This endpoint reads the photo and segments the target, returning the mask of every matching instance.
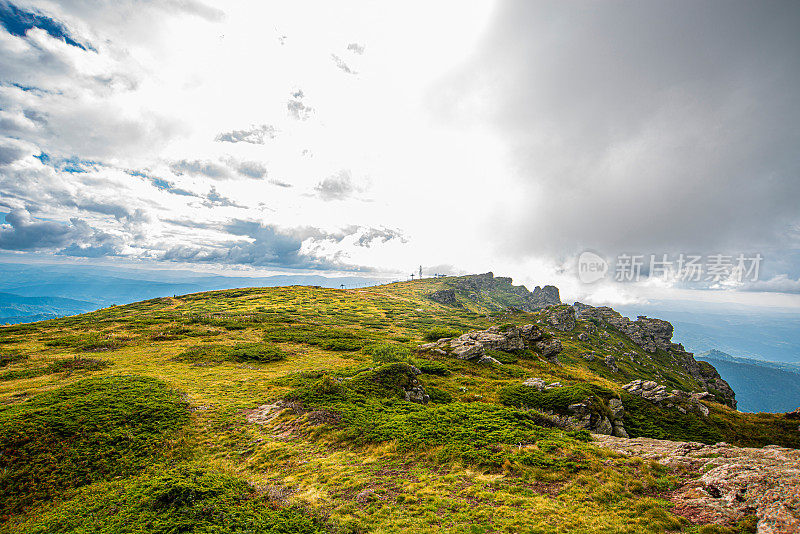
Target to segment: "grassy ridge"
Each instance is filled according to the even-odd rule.
[[[697,528],[671,513],[666,497],[681,476],[653,463],[618,457],[594,447],[584,433],[557,429],[547,411],[566,415],[569,404],[589,399],[601,411],[609,397],[622,397],[631,434],[707,441],[792,443],[796,436],[780,417],[750,417],[710,403],[710,418],[686,419],[625,394],[620,385],[637,376],[690,390],[698,385],[665,354],[648,355],[614,330],[593,330],[581,321],[572,332],[546,331],[565,346],[557,365],[529,352],[492,354],[505,365],[480,365],[414,349],[420,342],[496,325],[536,323],[541,315],[500,309],[504,296],[485,295],[473,302],[459,292],[460,308],[434,304],[426,294],[447,287],[447,278],[348,291],[303,287],[231,290],[159,299],[100,310],[86,315],[0,329],[0,354],[7,354],[0,384],[0,416],[3,450],[14,456],[1,477],[8,532],[313,532],[332,529],[339,532],[697,532]],[[43,373],[52,364],[88,355],[104,365]],[[521,385],[530,376],[568,386],[540,393]],[[408,402],[404,392],[420,385],[432,400],[427,406]],[[618,371],[584,355],[592,351],[616,355]]]

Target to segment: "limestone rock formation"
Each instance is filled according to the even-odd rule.
[[[638,379],[621,386],[630,393],[638,396],[657,404],[663,404],[667,407],[673,407],[677,405],[678,410],[685,412],[686,408],[683,406],[688,406],[690,410],[700,413],[704,416],[708,416],[710,409],[698,401],[705,400],[715,400],[714,395],[708,392],[690,393],[675,389],[669,390],[663,385],[659,385],[654,381],[645,381]]]
[[[572,307],[575,311],[578,320],[607,325],[623,333],[646,352],[654,353],[660,350],[666,351],[675,363],[681,367],[707,390],[712,392],[716,396],[716,400],[733,408],[737,406],[734,391],[710,363],[695,360],[693,354],[686,351],[681,344],[672,343],[673,326],[667,321],[640,316],[634,322],[608,307],[594,307],[577,302]],[[609,361],[608,356],[605,363],[616,373],[616,361]]]
[[[495,326],[486,330],[469,332],[457,338],[443,338],[431,343],[420,345],[418,350],[425,351],[432,351],[451,355],[463,360],[478,361],[482,363],[501,363],[492,358],[487,360],[486,350],[494,350],[510,352],[531,348],[541,353],[544,357],[552,360],[562,349],[561,343],[558,339],[546,337],[543,331],[535,325],[529,324],[521,327],[512,326],[502,330]]]
[[[545,321],[554,328],[561,331],[568,331],[573,329],[576,323],[575,316],[575,311],[573,307],[568,305],[561,306],[556,306],[548,308],[544,313]]]
[[[428,295],[428,298],[438,303],[449,306],[457,307],[459,304],[456,298],[456,294],[454,289],[446,289],[444,290],[437,291]]]
[[[561,304],[561,301],[559,291],[557,287],[550,285],[545,285],[544,287],[536,286],[528,299],[530,306],[534,309],[544,308],[555,305]]]
[[[722,443],[709,445],[642,438],[622,439],[609,436],[597,435],[593,438],[597,444],[623,454],[655,460],[665,465],[701,473],[700,477],[690,479],[672,494],[671,499],[675,504],[674,512],[689,518],[692,522],[731,525],[753,512],[758,517],[757,534],[793,534],[800,531],[800,451],[771,445],[761,448],[741,448]]]
[[[509,309],[514,308],[524,311],[532,312],[555,305],[561,304],[559,289],[553,286],[536,287],[532,293],[523,285],[516,286],[512,284],[512,279],[508,277],[495,277],[492,272],[468,275],[450,279],[445,282],[449,287],[428,295],[431,299],[444,304],[452,305],[457,294],[469,300],[482,301],[484,305],[501,309]],[[442,292],[451,290],[455,291],[450,299],[450,295]]]

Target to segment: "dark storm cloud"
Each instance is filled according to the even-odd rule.
[[[215,246],[179,245],[164,252],[163,259],[171,261],[232,264],[294,268],[322,269],[341,268],[340,264],[302,254],[301,249],[304,240],[311,238],[327,240],[328,235],[319,229],[302,227],[298,228],[279,228],[275,226],[252,221],[234,220],[217,229],[238,237],[245,237],[247,241],[232,241]],[[172,223],[196,228],[205,227],[201,224],[176,221]]]
[[[220,133],[215,139],[216,141],[234,143],[243,142],[253,144],[265,144],[266,139],[273,139],[277,136],[277,131],[273,126],[264,124],[259,126],[254,126],[248,129],[236,130]]]
[[[224,180],[236,178],[236,174],[249,178],[259,179],[265,177],[267,173],[267,169],[262,163],[253,161],[239,161],[232,158],[224,158],[220,161],[202,160],[183,160],[172,162],[169,166],[171,171],[177,175],[190,174],[188,175],[203,176],[216,180]]]
[[[226,179],[231,177],[230,172],[228,168],[215,162],[207,160],[180,160],[170,164],[170,170],[177,175],[189,174],[192,175],[202,175],[214,179]]]
[[[667,2],[507,2],[502,4],[476,55],[438,90],[437,107],[452,120],[500,133],[510,150],[518,180],[513,194],[524,201],[517,209],[495,214],[495,223],[487,228],[506,251],[517,255],[570,254],[589,247],[606,253],[741,250],[798,246],[797,224],[800,193],[800,90],[800,4],[794,2],[691,1]]]

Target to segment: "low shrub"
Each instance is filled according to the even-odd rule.
[[[424,374],[440,376],[449,376],[451,373],[447,365],[441,362],[428,360],[420,360],[418,359],[411,362]]]
[[[178,394],[156,379],[132,376],[117,376],[86,379],[31,398],[23,403],[0,407],[0,518],[18,512],[36,502],[51,499],[67,489],[118,476],[125,476],[139,471],[153,463],[154,458],[165,455],[170,448],[170,441],[188,421],[187,405]]]
[[[393,441],[400,450],[435,450],[434,456],[440,461],[460,460],[471,464],[499,467],[509,458],[510,445],[533,444],[541,438],[560,440],[565,444],[588,439],[588,433],[555,431],[544,426],[553,426],[552,420],[536,412],[477,402],[472,403],[454,402],[449,394],[435,388],[426,388],[432,402],[427,405],[405,402],[403,391],[416,380],[412,367],[403,363],[392,363],[342,380],[326,375],[306,386],[297,388],[288,398],[293,401],[298,401],[308,408],[323,409],[338,414],[337,424],[342,439],[360,444]],[[568,461],[551,456],[549,465],[559,467],[576,467]]]
[[[238,477],[191,465],[184,465],[160,472],[151,473],[119,481],[100,483],[84,488],[73,498],[42,510],[27,521],[8,526],[17,534],[75,534],[93,532],[112,532],[116,534],[138,534],[143,532],[163,534],[183,533],[224,534],[240,534],[248,532],[268,534],[320,534],[327,531],[325,523],[306,511],[295,507],[282,507],[257,495],[253,487]]]
[[[126,341],[117,337],[102,335],[96,332],[83,334],[68,334],[45,342],[46,346],[65,348],[69,348],[86,352],[94,352],[115,350],[121,348]]]
[[[230,346],[218,344],[202,345],[190,348],[174,358],[179,361],[219,363],[225,361],[250,362],[265,363],[285,359],[285,353],[280,347],[266,343],[243,343]]]
[[[21,361],[27,359],[29,355],[21,354],[17,351],[7,350],[8,349],[0,351],[0,367],[4,367],[9,365],[9,364]]]
[[[267,328],[264,335],[264,340],[274,342],[290,342],[314,345],[326,350],[339,351],[354,351],[359,350],[372,343],[372,339],[363,334],[351,331],[321,326],[305,324],[307,325],[279,326]]]
[[[435,327],[430,329],[424,333],[424,339],[428,341],[436,341],[443,338],[453,338],[461,336],[462,332],[457,330],[445,327]]]
[[[406,346],[392,343],[381,343],[368,345],[362,349],[364,353],[370,355],[375,363],[382,364],[397,362],[409,362],[414,352]]]
[[[110,365],[107,361],[92,358],[75,357],[55,361],[43,367],[12,370],[0,374],[0,381],[5,381],[21,379],[33,378],[50,374],[63,372],[69,374],[75,371],[93,371],[105,369]]]
[[[606,410],[603,402],[590,385],[586,384],[578,384],[539,391],[534,388],[519,383],[501,388],[499,392],[499,399],[504,405],[529,409],[537,409],[543,411],[550,411],[561,414],[569,414],[568,407],[572,404],[588,401],[595,412],[601,413]]]

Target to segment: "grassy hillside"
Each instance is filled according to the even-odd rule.
[[[622,400],[628,433],[643,436],[758,446],[772,443],[800,447],[797,422],[769,414],[742,414],[715,402],[702,401],[709,411],[707,417],[678,405],[657,405],[620,388],[634,378],[647,378],[676,389],[699,392],[701,384],[668,352],[647,353],[614,328],[581,320],[565,332],[549,326],[545,312],[517,312],[513,295],[525,295],[505,281],[458,293],[455,305],[440,304],[428,297],[435,292],[464,286],[464,279],[441,278],[351,290],[293,287],[228,290],[151,300],[78,316],[0,329],[0,532],[537,532],[739,532],[738,527],[697,526],[672,513],[668,494],[687,473],[671,472],[659,464],[618,456],[593,445],[588,431],[563,427],[570,406],[584,401],[593,414],[607,414],[613,398]],[[490,353],[499,363],[480,364],[417,348],[422,343],[474,330],[536,323],[547,340],[564,346],[556,361],[532,349]],[[534,377],[563,387],[536,392],[521,383]],[[408,393],[424,391],[427,403],[410,402]],[[604,355],[615,356],[614,366],[606,365]]]

